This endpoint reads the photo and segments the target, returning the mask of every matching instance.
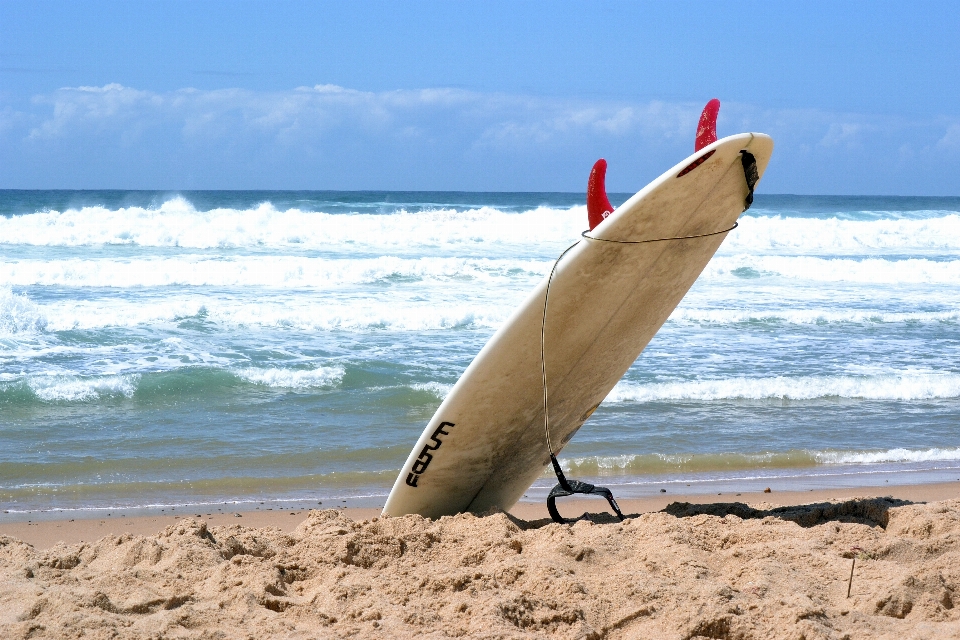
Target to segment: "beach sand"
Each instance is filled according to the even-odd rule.
[[[669,496],[623,501],[626,523],[601,513],[571,525],[550,524],[543,505],[522,502],[508,514],[463,515],[432,521],[414,516],[378,519],[376,510],[279,511],[215,515],[63,520],[0,524],[0,638],[316,638],[355,637],[764,638],[960,638],[960,483],[876,489],[711,496]],[[602,509],[603,501],[565,502],[564,514]]]

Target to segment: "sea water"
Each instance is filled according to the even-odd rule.
[[[381,504],[422,428],[473,357],[587,224],[582,194],[528,193],[0,191],[0,502],[6,512],[291,501]],[[955,480],[960,477],[960,198],[759,196],[676,311],[560,457],[572,476],[602,482],[623,496],[678,490],[727,491]],[[546,472],[527,495],[539,500],[553,482]]]

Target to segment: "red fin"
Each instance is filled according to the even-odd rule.
[[[695,145],[695,151],[698,151],[717,140],[716,125],[721,102],[715,98],[707,103],[702,112],[697,129]]]
[[[615,210],[609,201],[605,189],[605,176],[607,165],[605,159],[601,158],[594,164],[589,177],[586,195],[589,227],[591,231],[601,222]]]

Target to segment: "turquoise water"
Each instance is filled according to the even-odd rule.
[[[535,193],[0,191],[0,502],[5,510],[109,508],[274,500],[361,500],[380,505],[423,426],[475,354],[587,224],[582,194]],[[672,484],[733,488],[757,485],[823,486],[960,478],[960,198],[759,196],[692,290],[627,375],[563,452],[563,463],[578,477],[599,478],[622,495],[641,494]],[[551,483],[547,476],[529,494],[538,498]]]

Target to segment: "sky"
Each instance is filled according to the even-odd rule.
[[[960,196],[960,2],[639,2],[370,2],[38,1],[0,0],[0,189],[347,189],[517,191],[582,191],[594,160],[608,159],[608,190],[632,193],[691,153],[699,110],[712,97],[720,98],[719,136],[755,130],[773,136],[777,147],[760,190],[770,193]]]

